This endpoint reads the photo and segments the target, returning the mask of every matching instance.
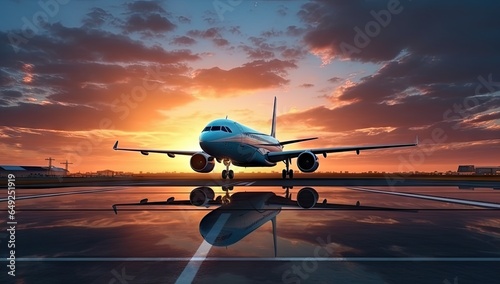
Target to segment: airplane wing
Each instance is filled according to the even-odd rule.
[[[137,203],[124,203],[111,205],[116,215],[117,213],[117,207],[128,206],[156,206],[161,205],[161,206],[165,205],[172,206],[185,206],[190,205],[188,206],[193,206],[191,202],[188,200],[176,200],[172,197],[171,197],[165,201],[157,201],[149,202],[148,199],[144,199]],[[216,206],[219,206],[223,204],[221,195],[220,197],[219,195],[215,200],[212,200],[207,203],[204,207]]]
[[[358,203],[354,205],[342,204],[337,204],[327,203],[327,199],[324,199],[323,202],[317,202],[311,209],[321,209],[344,210],[360,210],[383,211],[396,211],[413,212],[417,212],[417,210],[409,209],[395,208],[379,207],[367,206],[363,206]],[[275,196],[271,197],[268,201],[269,204],[282,206],[284,207],[288,207],[301,208],[298,203],[290,198],[286,198],[281,196]]]
[[[269,152],[267,155],[267,159],[272,162],[278,162],[297,157],[305,151],[309,151],[315,154],[322,154],[326,157],[327,152],[328,153],[344,152],[351,151],[355,151],[358,155],[361,150],[364,150],[390,148],[416,146],[418,145],[418,138],[417,136],[415,143],[395,144],[377,145],[355,146],[349,146],[326,148],[306,149],[298,150],[294,150],[278,152]]]
[[[118,142],[117,140],[113,147],[113,150],[132,151],[139,152],[144,155],[149,155],[149,153],[157,153],[166,154],[170,157],[172,158],[176,155],[188,155],[190,156],[195,154],[196,153],[201,152],[201,150],[195,151],[188,151],[168,150],[162,150],[142,149],[121,148],[118,148]]]

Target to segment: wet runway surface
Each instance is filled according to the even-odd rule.
[[[226,247],[210,246],[200,233],[200,221],[216,207],[174,206],[157,206],[120,208],[116,216],[111,206],[116,203],[138,202],[146,197],[150,201],[164,201],[171,196],[178,200],[188,200],[192,187],[176,187],[118,186],[114,187],[78,187],[16,190],[16,280],[6,274],[7,236],[5,229],[0,232],[1,257],[3,261],[0,283],[171,283],[191,280],[195,283],[461,283],[494,283],[499,281],[497,270],[500,265],[500,211],[500,192],[489,188],[478,188],[471,190],[448,187],[316,186],[320,201],[338,204],[372,206],[419,210],[415,212],[368,210],[311,210],[283,207],[276,217],[277,254],[275,258],[271,222],[266,222],[236,243]],[[241,192],[272,192],[283,196],[286,190],[281,187],[254,186],[250,182],[235,184],[230,194]],[[302,186],[295,186],[289,191],[294,200]],[[226,194],[221,187],[211,186],[217,196]],[[5,196],[0,196],[0,204],[6,209]],[[223,227],[223,221],[213,225]],[[2,215],[6,217],[6,210],[2,208]]]

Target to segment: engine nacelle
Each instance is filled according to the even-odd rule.
[[[318,159],[316,155],[309,151],[305,151],[300,154],[299,155],[297,159],[297,165],[299,169],[303,172],[314,172],[319,166],[319,164]]]
[[[200,152],[193,155],[190,160],[190,165],[192,169],[196,172],[202,173],[206,173],[210,172],[214,169],[215,165],[215,159],[209,155],[203,152]]]
[[[214,199],[215,195],[214,190],[209,187],[198,187],[194,189],[193,189],[190,194],[190,201],[192,205],[197,206],[207,206],[208,208],[208,203]]]
[[[301,208],[308,209],[314,207],[318,200],[319,196],[316,190],[312,188],[309,187],[305,187],[300,190],[297,195],[297,203]]]

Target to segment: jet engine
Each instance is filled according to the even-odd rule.
[[[297,158],[297,165],[299,169],[303,172],[313,172],[318,168],[319,164],[318,160],[316,155],[309,151],[303,151]]]
[[[305,187],[300,190],[297,195],[297,203],[301,208],[308,209],[314,207],[317,202],[319,196],[316,190],[312,188],[308,187]]]
[[[190,194],[190,201],[192,205],[197,206],[206,206],[208,207],[210,201],[214,200],[215,195],[214,190],[209,187],[204,187],[206,186],[202,187],[198,187],[192,190]]]
[[[203,152],[200,152],[193,155],[190,160],[190,165],[192,169],[196,172],[202,173],[206,173],[210,172],[214,169],[215,165],[215,163],[214,158],[207,154]]]

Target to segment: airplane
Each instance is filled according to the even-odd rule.
[[[355,205],[337,204],[328,203],[326,199],[318,203],[319,195],[315,188],[305,187],[298,191],[296,200],[292,200],[292,196],[289,191],[290,187],[286,187],[285,197],[277,195],[273,192],[237,192],[230,196],[228,191],[234,188],[222,186],[227,195],[215,197],[215,191],[206,185],[192,189],[189,200],[176,200],[173,196],[164,201],[156,201],[150,202],[146,198],[137,203],[125,203],[112,205],[114,212],[118,214],[118,207],[127,206],[187,206],[191,205],[208,208],[212,206],[219,207],[209,212],[200,222],[199,231],[203,238],[213,246],[226,247],[238,242],[270,220],[272,224],[274,249],[274,255],[277,256],[276,221],[276,217],[281,211],[282,207],[302,209],[345,210],[395,211],[412,212],[417,211],[406,209],[362,206],[358,200]],[[223,222],[219,223],[223,218]]]
[[[282,171],[282,178],[286,179],[287,175],[292,180],[294,172],[290,168],[292,158],[297,158],[297,167],[301,172],[312,173],[318,169],[319,163],[317,155],[321,154],[326,158],[328,153],[355,151],[358,156],[361,150],[418,146],[418,136],[414,143],[336,147],[324,148],[316,148],[283,151],[285,145],[317,139],[318,137],[307,138],[284,141],[276,140],[276,105],[277,101],[275,96],[273,109],[271,131],[269,135],[257,131],[230,119],[219,119],[209,122],[199,135],[199,144],[202,150],[187,151],[119,148],[117,140],[113,146],[114,150],[139,152],[144,155],[151,153],[167,154],[171,159],[178,155],[185,155],[190,156],[190,166],[197,173],[209,173],[215,168],[215,161],[222,162],[227,167],[222,172],[222,179],[234,179],[234,172],[230,168],[231,164],[241,167],[274,167],[279,162],[284,162],[286,167]]]

